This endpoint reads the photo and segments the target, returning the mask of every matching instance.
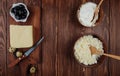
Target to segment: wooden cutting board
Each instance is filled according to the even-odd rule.
[[[24,25],[22,26],[27,25],[33,25],[33,31],[34,41],[34,45],[40,38],[41,31],[40,28],[40,8],[38,7],[29,7],[28,5],[28,9],[30,12],[30,14],[27,21],[25,22],[15,22],[15,20],[10,16],[9,20],[10,24],[16,25],[14,24],[20,25]],[[36,48],[35,51],[32,52],[30,56],[23,60],[18,64],[14,67],[19,66],[19,67],[24,66],[24,68],[20,68],[23,69],[24,72],[26,68],[26,71],[28,66],[28,65],[32,64],[35,65],[40,61],[39,57],[41,56],[39,56],[40,52],[40,46]],[[16,58],[13,54],[9,53],[8,54],[8,60],[9,58],[8,63],[9,63],[13,62]],[[25,48],[23,49],[17,49],[19,50],[23,52],[24,52],[30,48]],[[10,45],[10,38],[9,41],[8,40],[9,43],[9,47]],[[9,35],[10,37],[10,32]]]

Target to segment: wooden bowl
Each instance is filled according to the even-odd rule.
[[[94,27],[100,24],[102,21],[104,14],[103,15],[103,10],[100,8],[98,15],[98,19],[95,24],[95,26],[91,26],[91,27],[82,25],[80,21],[79,20],[78,15],[81,7],[80,5],[77,11],[77,19],[80,24],[85,27],[91,28],[92,27]]]
[[[84,65],[84,64],[79,62],[76,58],[74,54],[75,51],[73,46],[73,53],[74,57],[76,60],[81,66],[91,68],[96,67],[103,63],[105,60],[105,56],[103,55],[99,57],[96,64],[88,65]],[[91,35],[95,38],[98,38],[103,44],[103,49],[105,54],[107,50],[107,49],[106,45],[102,38],[96,34],[86,34],[84,35],[83,35],[79,38],[77,39],[79,39],[84,36]],[[78,41],[74,42],[76,43]],[[75,46],[75,43],[74,45]]]

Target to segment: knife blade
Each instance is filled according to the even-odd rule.
[[[18,58],[13,62],[8,65],[9,68],[14,66],[20,62],[22,60],[27,57],[37,48],[39,44],[43,41],[44,37],[43,37],[35,44],[28,50],[24,53],[24,55]]]

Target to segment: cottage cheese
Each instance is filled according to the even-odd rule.
[[[97,38],[95,38],[91,35],[86,35],[88,36],[84,36],[77,40],[77,41],[74,46],[74,50],[75,50],[74,54],[77,60],[81,63],[86,64],[84,65],[89,65],[96,64],[98,59],[100,56],[100,55],[95,54],[91,55],[91,51],[89,47],[90,47],[90,45],[94,47],[98,50],[102,52],[104,52],[103,47],[103,45],[101,41]]]

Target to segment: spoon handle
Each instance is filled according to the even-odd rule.
[[[101,0],[98,5],[97,8],[99,9],[101,5],[104,0]]]
[[[103,55],[108,56],[106,57],[110,57],[114,59],[120,60],[120,56],[112,55],[113,54],[108,54],[104,53]]]
[[[95,9],[94,15],[92,20],[90,21],[94,23],[93,24],[97,21],[96,20],[99,10],[100,7],[103,2],[103,0],[101,0]]]

